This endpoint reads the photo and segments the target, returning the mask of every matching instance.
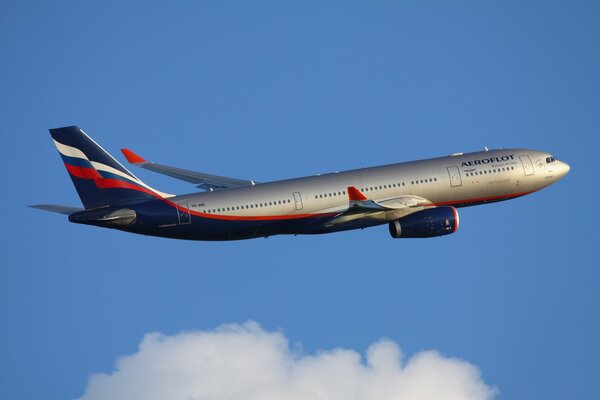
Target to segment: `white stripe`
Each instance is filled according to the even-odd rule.
[[[138,184],[144,185],[143,184],[143,183],[137,179],[121,171],[114,168],[98,162],[92,161],[91,162],[92,166],[97,170],[99,170],[111,173],[127,179]]]
[[[155,193],[164,198],[169,197],[174,197],[174,195],[161,192],[154,189],[150,187],[138,179],[130,176],[116,169],[101,163],[93,161],[91,161],[92,166],[97,170],[108,172],[117,175],[137,184],[138,184]]]
[[[174,195],[161,192],[150,187],[132,175],[134,174],[129,175],[121,171],[114,168],[98,162],[90,161],[91,165],[97,170],[108,172],[124,178],[130,181],[140,185],[164,198],[174,197]],[[65,156],[88,160],[87,156],[80,150],[74,147],[63,144],[53,139],[54,142],[59,152]],[[109,156],[119,165],[121,165],[108,153],[102,149]]]
[[[80,129],[81,134],[83,135],[98,147],[101,151],[105,153],[105,154],[108,158],[112,159],[112,161],[124,170],[128,174],[135,179],[137,179],[138,178],[120,163],[109,153],[105,150],[96,142],[82,130]]]
[[[54,142],[59,152],[63,155],[70,157],[78,158],[86,160],[88,160],[87,156],[80,150],[74,147],[69,146],[61,143],[53,139]]]

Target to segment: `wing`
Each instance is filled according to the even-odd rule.
[[[134,153],[128,149],[120,149],[130,163],[145,169],[166,175],[178,179],[195,184],[199,188],[210,191],[229,188],[255,185],[256,182],[249,180],[245,180],[220,176],[187,170],[146,161],[146,160]]]
[[[432,203],[427,199],[417,196],[406,195],[377,201],[369,199],[355,187],[352,186],[347,188],[349,199],[349,208],[335,217],[328,225],[335,225],[352,221],[357,219],[370,218],[385,221],[395,220],[412,213],[423,209]]]

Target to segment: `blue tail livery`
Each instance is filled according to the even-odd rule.
[[[85,208],[90,209],[102,207],[123,205],[145,201],[165,195],[147,186],[124,167],[80,129],[76,125],[62,128],[50,129],[51,136]]]

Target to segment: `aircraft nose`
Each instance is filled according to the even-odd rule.
[[[561,177],[563,177],[567,175],[569,173],[570,169],[570,165],[565,162],[561,161]]]

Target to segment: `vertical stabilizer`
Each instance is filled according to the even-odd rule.
[[[50,129],[50,133],[85,208],[89,209],[107,206],[117,206],[150,200],[159,197],[168,197],[169,195],[159,192],[146,185],[124,167],[77,126],[70,126],[61,128]]]

